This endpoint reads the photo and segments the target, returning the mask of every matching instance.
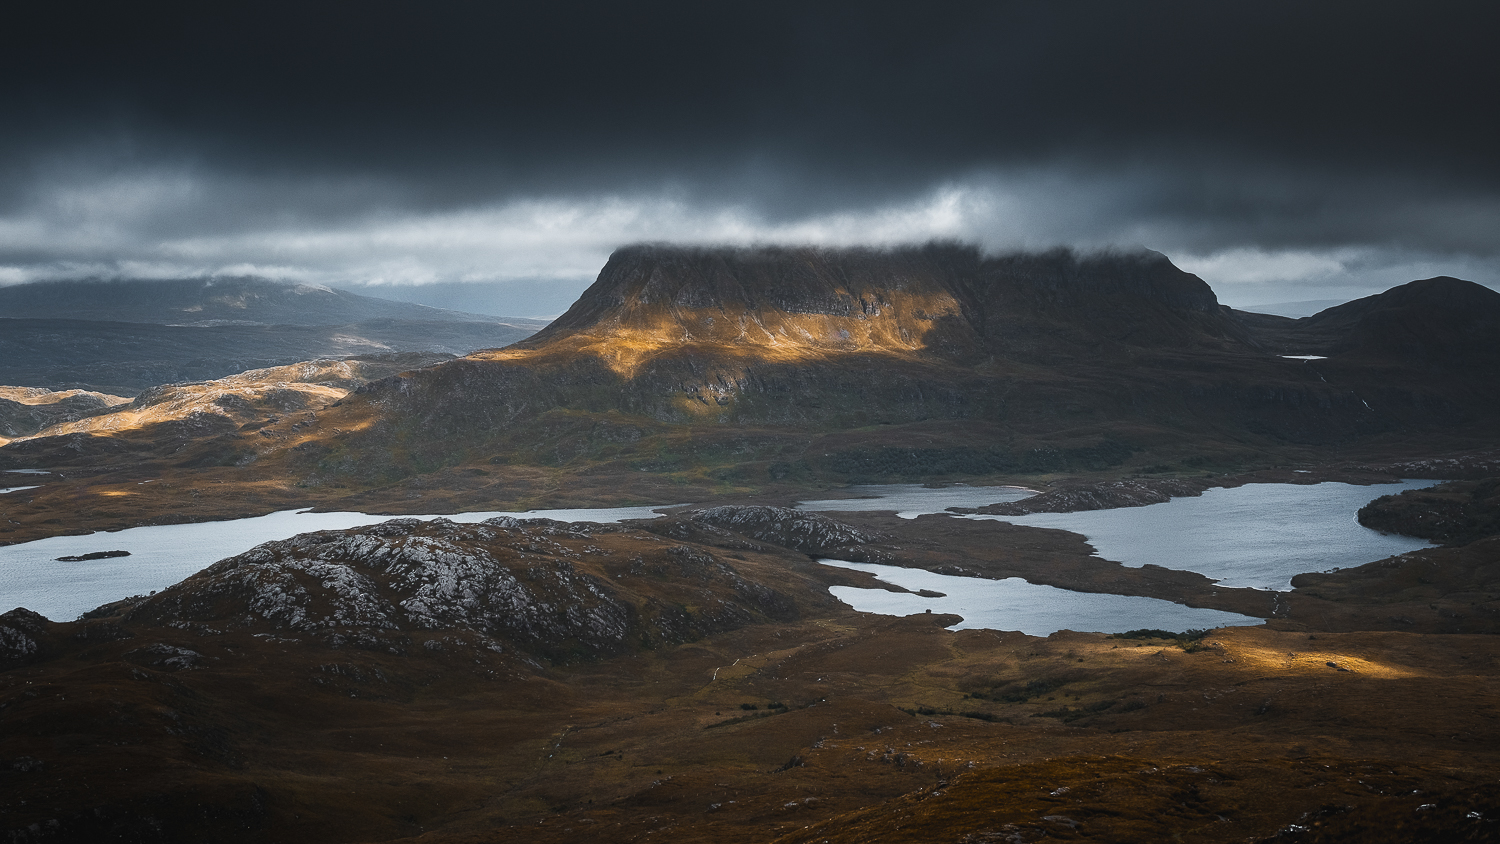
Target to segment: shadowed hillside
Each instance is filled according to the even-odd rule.
[[[220,378],[253,369],[285,365],[318,358],[410,352],[465,354],[476,349],[500,347],[525,337],[546,324],[537,320],[488,317],[362,296],[335,289],[250,278],[218,279],[43,282],[0,288],[0,384],[57,389],[81,389],[128,395],[162,384]]]
[[[1066,252],[986,258],[970,247],[933,245],[899,250],[629,248],[618,251],[576,305],[549,327],[515,346],[369,384],[331,415],[341,428],[361,433],[317,441],[321,459],[300,471],[344,483],[395,478],[465,461],[676,471],[749,484],[778,473],[870,479],[1014,471],[1063,471],[1119,465],[1133,454],[1165,450],[1174,458],[1214,462],[1225,452],[1351,445],[1439,431],[1468,431],[1496,409],[1493,370],[1477,373],[1392,349],[1381,358],[1335,353],[1326,362],[1281,358],[1330,349],[1359,335],[1336,325],[1241,314],[1219,306],[1208,286],[1155,253],[1080,256]],[[690,454],[663,445],[672,434],[692,434]]]
[[[336,325],[380,319],[433,321],[496,322],[496,318],[359,295],[326,286],[289,283],[251,277],[145,280],[78,280],[41,282],[0,288],[0,315],[10,318],[57,319],[208,326],[225,324]]]
[[[1499,295],[1462,280],[1418,282],[1301,320],[1224,309],[1206,284],[1155,253],[985,255],[961,244],[894,249],[630,247],[617,251],[573,308],[545,329],[518,343],[372,381],[310,413],[273,413],[213,426],[161,426],[176,433],[159,444],[137,427],[124,437],[99,422],[0,449],[0,466],[164,471],[217,466],[240,466],[235,482],[276,485],[287,498],[386,511],[687,501],[858,481],[994,479],[1085,473],[1141,473],[1200,478],[1300,461],[1413,459],[1488,447],[1500,404],[1500,367],[1482,365],[1487,326],[1500,321]],[[9,517],[21,525],[45,519],[47,490]],[[170,331],[265,331],[256,325],[206,329],[141,326]],[[171,421],[157,408],[152,424]]]

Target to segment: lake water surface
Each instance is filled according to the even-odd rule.
[[[68,621],[97,606],[131,596],[161,590],[222,559],[242,553],[262,543],[318,530],[340,530],[380,523],[396,517],[347,512],[318,513],[291,510],[250,518],[192,524],[141,527],[79,536],[59,536],[0,548],[0,612],[23,606],[56,621]],[[473,523],[497,516],[542,517],[566,521],[613,522],[659,515],[649,507],[553,510],[524,512],[475,512],[443,516],[456,522]],[[57,557],[124,549],[131,556],[75,562],[57,562]]]
[[[1361,526],[1356,519],[1357,509],[1379,496],[1432,486],[1439,481],[1408,480],[1398,483],[1363,486],[1332,482],[1308,485],[1286,484],[1250,484],[1235,488],[1211,488],[1198,497],[1185,497],[1147,506],[1067,513],[1044,513],[1021,516],[973,516],[969,518],[1000,520],[1020,525],[1060,529],[1085,535],[1101,557],[1135,568],[1148,564],[1201,573],[1227,586],[1286,591],[1295,574],[1351,567],[1433,545],[1425,540],[1380,532]]]
[[[982,628],[1020,631],[1030,635],[1045,636],[1063,629],[1081,632],[1121,632],[1146,628],[1177,631],[1223,627],[1260,625],[1264,619],[1223,611],[1191,607],[1155,598],[1077,592],[1049,586],[1032,584],[1018,577],[994,580],[943,575],[917,569],[825,559],[823,564],[872,573],[880,580],[913,590],[924,589],[944,593],[946,597],[934,598],[883,590],[839,586],[829,587],[833,595],[860,611],[900,616],[926,612],[959,614],[964,620],[948,629]]]
[[[1228,585],[1283,590],[1293,574],[1361,564],[1430,545],[1414,538],[1383,535],[1358,525],[1353,518],[1358,507],[1380,495],[1431,485],[1433,480],[1374,486],[1255,484],[1144,507],[1015,517],[971,516],[1072,531],[1085,535],[1103,557],[1136,567],[1149,563],[1206,574]],[[82,536],[56,537],[0,548],[0,611],[21,605],[56,620],[69,620],[101,604],[167,587],[221,559],[241,553],[261,543],[312,531],[344,529],[379,523],[393,517],[363,514],[284,511],[260,517],[198,524],[144,527]],[[1037,631],[1047,628],[1114,632],[1145,627],[1172,629],[1258,623],[1246,616],[1192,608],[1155,599],[1079,593],[1013,579],[1001,581],[948,577],[918,570],[839,562],[834,564],[865,570],[910,589],[926,588],[956,597],[929,599],[878,590],[835,588],[835,595],[863,611],[900,614],[930,610],[965,615],[963,626]],[[814,511],[894,510],[903,518],[1017,500],[1035,494],[1019,487],[925,487],[918,485],[879,485],[854,488],[866,498],[805,501],[797,506]],[[457,514],[445,517],[468,524],[503,515],[604,522],[653,517],[667,506]],[[129,557],[65,563],[54,558],[114,550],[130,551]]]

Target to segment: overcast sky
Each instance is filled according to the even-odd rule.
[[[1446,273],[1500,287],[1500,73],[1495,51],[1497,3],[1271,2],[794,3],[213,2],[51,3],[6,17],[0,54],[0,284],[55,278],[255,275],[316,282],[514,315],[555,315],[588,283],[614,248],[635,241],[852,244],[964,239],[990,249],[1148,247],[1205,278],[1228,304],[1357,297],[1414,279]]]

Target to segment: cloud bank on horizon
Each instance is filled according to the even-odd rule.
[[[957,238],[997,251],[1046,248],[1154,248],[1207,280],[1228,304],[1356,297],[1423,276],[1449,274],[1500,287],[1500,79],[1487,42],[1500,20],[1493,4],[1204,3],[674,4],[550,3],[522,10],[458,0],[442,4],[231,3],[148,7],[59,2],[26,13],[0,57],[0,285],[56,278],[256,275],[347,286],[556,289],[563,303],[589,282],[611,250],[628,242],[881,244]]]

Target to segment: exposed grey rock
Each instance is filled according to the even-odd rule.
[[[950,508],[957,512],[1016,516],[1034,513],[1059,513],[1142,506],[1165,502],[1174,497],[1197,497],[1211,485],[1200,481],[1172,479],[1152,480],[1121,480],[1051,491],[1014,502],[999,503],[980,508]]]
[[[0,665],[27,661],[34,658],[40,654],[48,623],[44,616],[24,608],[17,608],[0,615]]]
[[[334,644],[389,649],[422,630],[473,631],[493,650],[502,650],[498,639],[557,660],[619,653],[642,641],[685,641],[766,618],[795,617],[795,604],[774,589],[749,580],[708,552],[687,546],[665,547],[621,561],[600,561],[619,570],[614,584],[577,566],[603,552],[591,545],[576,549],[557,540],[590,540],[594,533],[620,529],[612,526],[504,517],[473,526],[443,520],[396,519],[366,529],[311,533],[264,545],[218,563],[131,609],[126,620],[174,624],[226,620],[271,630],[312,634]],[[692,588],[693,610],[671,596]]]
[[[139,664],[175,671],[187,670],[199,667],[205,658],[202,654],[189,649],[162,643],[158,643],[128,651],[123,655],[126,659]]]

